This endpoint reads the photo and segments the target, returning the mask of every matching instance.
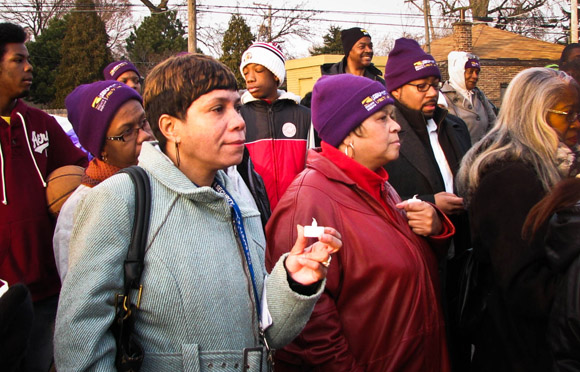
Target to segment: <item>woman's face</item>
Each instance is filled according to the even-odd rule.
[[[568,89],[567,93],[563,96],[560,99],[554,107],[551,107],[547,114],[547,120],[551,127],[556,131],[563,142],[570,147],[575,145],[578,140],[578,131],[580,128],[580,123],[578,120],[577,115],[579,107],[578,96],[574,89]]]
[[[399,156],[400,144],[398,134],[401,128],[397,122],[393,119],[394,105],[387,105],[369,117],[361,124],[362,136],[358,137],[352,132],[344,142],[347,144],[352,140],[355,149],[354,154],[354,160],[366,167],[374,171],[391,161],[396,160]]]
[[[180,139],[179,151],[181,167],[186,167],[206,174],[210,174],[233,165],[239,164],[242,160],[245,141],[245,123],[239,112],[241,104],[239,95],[236,91],[228,90],[214,90],[203,95],[194,101],[187,110],[185,121],[178,121],[175,134]]]
[[[106,134],[107,138],[103,147],[102,158],[109,164],[122,168],[137,164],[137,159],[140,153],[142,143],[146,141],[150,141],[154,139],[150,126],[146,119],[143,107],[139,101],[132,99],[123,104],[117,111],[112,120]]]

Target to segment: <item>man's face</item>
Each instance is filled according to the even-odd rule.
[[[574,60],[580,58],[580,48],[573,48],[568,55],[566,61],[564,62],[569,62]]]
[[[392,92],[392,96],[404,106],[412,110],[421,111],[426,118],[432,118],[437,104],[437,100],[439,91],[438,86],[441,80],[437,77],[433,76],[412,81],[400,87]],[[426,88],[426,91],[421,92],[424,88]]]
[[[348,57],[348,63],[352,68],[359,69],[368,67],[371,63],[373,56],[373,45],[371,41],[370,37],[366,36],[357,41],[350,51]]]
[[[116,80],[125,84],[134,89],[141,94],[141,79],[138,74],[134,71],[129,70],[120,75]]]
[[[32,65],[30,64],[28,51],[26,47],[23,43],[10,43],[5,45],[5,53],[0,62],[0,95],[11,100],[24,97],[28,95],[32,82]]]
[[[469,91],[475,88],[479,79],[480,69],[474,68],[469,68],[465,69],[464,74],[466,89]]]
[[[262,65],[251,63],[243,67],[243,75],[246,82],[247,89],[254,98],[259,99],[266,99],[272,101],[272,102],[276,100],[278,96],[277,92],[278,84],[278,80],[272,72]]]

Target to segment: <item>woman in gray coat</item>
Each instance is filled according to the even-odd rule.
[[[143,288],[140,307],[136,313],[135,336],[144,349],[143,371],[264,371],[268,368],[264,337],[271,348],[279,348],[292,340],[302,329],[323,289],[330,254],[341,248],[340,234],[330,227],[325,228],[318,241],[309,247],[300,227],[297,242],[278,262],[269,275],[264,268],[265,241],[258,212],[236,194],[229,179],[222,170],[242,160],[245,136],[245,124],[239,113],[240,100],[234,75],[222,64],[210,57],[190,54],[170,58],[156,66],[147,77],[144,99],[146,113],[160,146],[143,143],[139,164],[149,175],[152,193],[151,217],[141,284]],[[129,243],[134,217],[133,185],[127,175],[121,174],[108,178],[92,190],[77,209],[71,241],[70,266],[60,298],[55,337],[55,358],[58,371],[111,371],[115,369],[115,340],[110,328],[114,315],[114,295],[123,291],[123,264]]]

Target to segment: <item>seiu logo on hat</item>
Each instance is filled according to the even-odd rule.
[[[378,104],[388,98],[389,96],[385,89],[383,90],[365,98],[361,101],[361,103],[366,110],[369,111],[373,110]]]
[[[112,84],[101,91],[94,99],[91,105],[91,107],[99,111],[103,111],[105,108],[109,98],[113,94],[116,89],[117,85],[116,84]]]
[[[122,67],[127,65],[127,62],[122,62],[117,65],[110,71],[110,75],[113,76],[114,76],[117,70]]]
[[[366,36],[370,37],[370,35],[366,30],[361,28],[360,30],[363,35]]]
[[[244,62],[249,60],[252,59],[252,55],[251,52],[246,52],[244,56],[243,55],[243,60]]]
[[[419,71],[425,68],[429,67],[436,66],[436,62],[433,60],[422,60],[414,63],[414,65],[415,71]]]
[[[471,60],[466,64],[466,68],[480,68],[480,64],[476,61],[475,60]]]

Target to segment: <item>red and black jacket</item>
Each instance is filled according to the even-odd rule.
[[[306,158],[311,127],[311,116],[310,109],[299,104],[299,96],[279,90],[279,98],[272,103],[256,99],[248,92],[242,94],[242,103],[241,113],[246,123],[246,146],[248,150],[256,171],[263,179],[272,210],[276,207],[278,201],[296,176],[305,168]]]

